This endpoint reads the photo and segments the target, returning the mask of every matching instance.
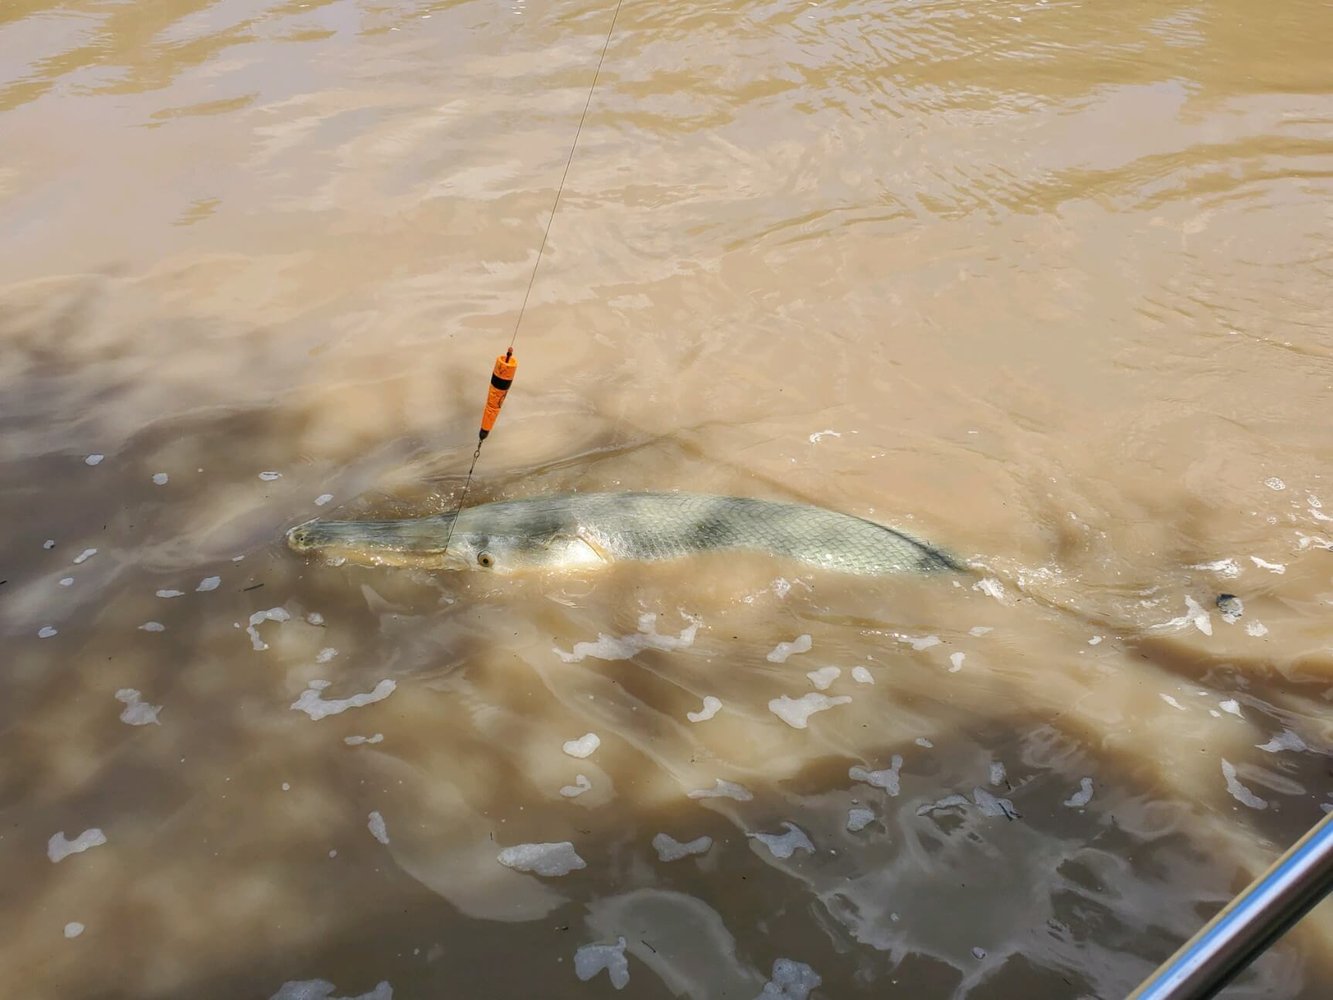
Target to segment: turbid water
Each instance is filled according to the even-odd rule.
[[[71,2],[9,4],[0,14],[0,624],[0,970],[5,994],[30,998],[563,997],[812,997],[1118,998],[1333,804],[1333,484],[1333,299],[1333,9],[1321,2],[630,2],[622,8],[517,342],[520,374],[477,468],[470,504],[576,491],[673,490],[796,501],[894,524],[967,560],[969,574],[851,581],[742,554],[515,578],[313,563],[286,550],[283,531],[308,518],[393,518],[448,511],[470,460],[491,361],[509,340],[613,8],[585,2]],[[1333,974],[1333,913],[1325,903],[1226,995],[1316,1000]]]

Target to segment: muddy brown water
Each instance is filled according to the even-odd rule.
[[[508,343],[613,7],[581,1],[29,3],[0,10],[0,733],[0,962],[6,994],[31,998],[559,997],[638,996],[1120,997],[1333,804],[1333,569],[1332,302],[1333,254],[1333,9],[1321,2],[795,2],[623,4],[517,344],[520,377],[477,469],[476,501],[572,489],[680,489],[803,500],[900,524],[969,560],[964,577],[851,582],[751,557],[515,580],[308,563],[282,548],[283,529],[308,517],[438,512],[458,497],[492,357]],[[1229,990],[1230,997],[1322,997],[1333,970],[1333,912],[1326,903]],[[584,867],[545,876],[501,865],[506,848],[569,841]],[[663,862],[658,834],[708,850]]]

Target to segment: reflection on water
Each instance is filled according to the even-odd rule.
[[[0,471],[0,622],[8,653],[0,683],[0,959],[25,997],[640,996],[1119,997],[1333,803],[1327,699],[1333,578],[1329,434],[1333,155],[1324,4],[1009,2],[625,4],[517,343],[523,370],[479,465],[475,502],[562,490],[678,489],[802,500],[899,524],[969,557],[959,578],[847,581],[755,556],[507,580],[307,563],[282,547],[283,530],[312,516],[400,516],[446,509],[462,484],[491,357],[508,341],[612,9],[603,3],[208,2],[19,4],[0,14]],[[1234,996],[1316,997],[1333,964],[1328,903],[1237,984]]]

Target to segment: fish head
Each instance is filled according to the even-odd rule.
[[[348,562],[359,565],[410,567],[433,569],[468,569],[458,551],[462,547],[449,538],[449,516],[399,521],[309,521],[291,528],[286,534],[287,547],[298,553],[319,556],[336,565]]]
[[[513,540],[501,537],[493,537],[486,531],[456,530],[449,542],[446,568],[454,570],[471,570],[504,574],[512,571]]]
[[[412,519],[385,521],[310,521],[291,528],[286,535],[289,548],[301,553],[322,555],[329,561],[381,566],[403,566],[429,569],[489,572],[503,575],[598,566],[614,560],[612,554],[588,528],[570,518],[561,502],[508,501],[480,505],[459,511]]]
[[[501,525],[491,524],[473,531],[461,520],[449,543],[446,568],[474,570],[504,575],[551,570],[565,571],[582,566],[600,565],[604,559],[580,537],[563,533],[536,532],[522,528],[507,530]]]
[[[595,564],[602,561],[594,549],[577,536],[532,528],[533,524],[519,523],[467,510],[455,522],[453,514],[399,521],[310,521],[291,528],[286,535],[287,544],[294,552],[320,556],[335,564],[410,567],[441,570],[492,572],[500,575]]]

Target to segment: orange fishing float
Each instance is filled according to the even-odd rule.
[[[512,347],[503,355],[497,356],[491,377],[490,385],[480,425],[479,440],[484,441],[493,428],[512,382],[518,366],[518,361],[513,355]]]
[[[525,294],[523,298],[508,349],[496,359],[481,420],[478,442],[446,536],[445,547],[447,551],[457,519],[463,508],[482,447],[493,428],[517,370],[518,362],[513,353],[513,348],[549,237],[550,232],[594,93],[623,1],[617,0],[615,9],[585,103],[555,196]]]

